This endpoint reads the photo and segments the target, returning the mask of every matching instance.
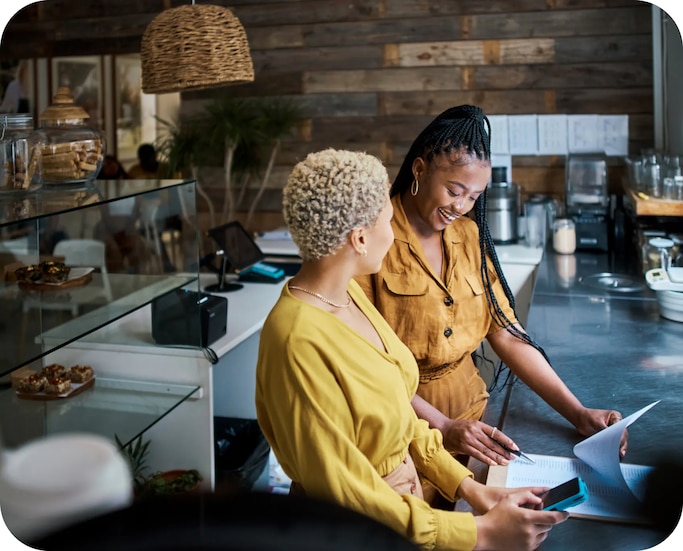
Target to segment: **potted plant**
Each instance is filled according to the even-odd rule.
[[[258,136],[260,144],[269,151],[266,167],[255,195],[251,202],[244,225],[249,228],[254,213],[266,187],[277,156],[281,147],[282,139],[292,131],[293,127],[302,121],[302,113],[298,105],[290,100],[268,100],[260,105],[260,132]]]
[[[199,167],[205,165],[214,163],[215,154],[211,154],[211,145],[205,130],[203,117],[196,117],[185,120],[180,123],[174,123],[157,117],[157,119],[166,129],[164,136],[157,143],[157,149],[163,162],[165,172],[164,176],[168,178],[175,178],[188,176],[195,180],[197,192],[207,203],[211,225],[215,226],[215,215],[212,201],[200,184],[199,177]]]
[[[175,124],[159,119],[167,128],[164,138],[159,141],[157,148],[169,171],[169,175],[188,173],[196,180],[201,166],[222,166],[224,177],[223,201],[219,220],[215,220],[215,210],[210,199],[198,184],[197,189],[207,202],[211,226],[234,219],[236,209],[242,205],[251,178],[261,177],[254,196],[248,208],[247,227],[265,189],[283,139],[304,118],[298,105],[290,100],[278,98],[242,98],[220,97],[207,104],[203,113]]]
[[[221,224],[233,220],[236,203],[234,193],[234,180],[241,180],[243,189],[247,186],[251,174],[257,169],[258,159],[255,154],[256,144],[260,141],[261,126],[258,101],[256,99],[244,98],[218,97],[206,106],[206,130],[212,144],[216,147],[222,147],[224,178],[223,204],[221,214]]]
[[[198,471],[194,469],[186,470],[179,469],[167,471],[158,472],[149,477],[144,488],[145,495],[162,496],[175,495],[192,492],[198,490],[202,478]]]
[[[178,469],[166,471],[158,471],[148,477],[143,473],[147,466],[147,458],[150,441],[143,441],[141,435],[127,445],[124,446],[116,434],[115,441],[129,464],[133,481],[135,497],[176,495],[197,490],[202,479],[200,473],[194,469]]]
[[[114,438],[122,453],[128,462],[130,467],[134,490],[135,495],[139,495],[143,490],[146,484],[147,479],[143,472],[147,467],[147,457],[150,441],[143,442],[140,434],[135,440],[124,446],[116,433]]]

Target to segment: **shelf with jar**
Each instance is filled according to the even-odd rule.
[[[635,216],[657,216],[676,217],[683,216],[683,200],[676,200],[651,197],[641,191],[637,191],[632,188],[627,181],[624,181],[623,187],[630,202],[633,206]]]
[[[646,150],[639,156],[629,157],[625,159],[627,170],[626,175],[622,180],[622,187],[632,206],[636,216],[683,216],[683,157],[676,155],[668,155],[651,150]]]

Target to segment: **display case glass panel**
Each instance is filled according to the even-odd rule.
[[[0,357],[0,381],[7,382],[9,373],[22,366],[35,363],[51,351],[80,338],[150,303],[160,296],[182,287],[198,290],[199,253],[194,181],[170,180],[99,180],[84,188],[47,187],[26,197],[0,197],[0,312],[0,344],[4,352]],[[199,312],[192,312],[193,322],[199,324]]]

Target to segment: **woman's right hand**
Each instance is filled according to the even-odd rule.
[[[545,540],[553,526],[566,520],[569,516],[567,512],[553,511],[543,511],[538,509],[540,500],[537,494],[543,492],[544,488],[521,488],[504,495],[486,514],[474,517],[477,528],[477,541],[474,550],[528,551],[535,550]]]
[[[519,449],[515,442],[498,429],[480,421],[468,420],[457,420],[447,419],[440,428],[443,435],[444,447],[451,453],[466,455],[470,456],[488,465],[507,465],[515,456],[500,446],[499,442],[514,450]]]

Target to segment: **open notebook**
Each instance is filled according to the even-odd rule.
[[[575,445],[573,450],[576,458],[529,454],[537,463],[533,464],[523,459],[515,459],[506,466],[494,466],[489,468],[487,485],[510,487],[533,486],[546,486],[553,487],[579,475],[588,486],[589,500],[567,510],[573,517],[592,518],[625,522],[646,522],[640,511],[640,503],[644,495],[646,478],[653,467],[621,463],[619,459],[619,446],[623,431],[647,411],[660,401],[656,401],[618,422]]]

